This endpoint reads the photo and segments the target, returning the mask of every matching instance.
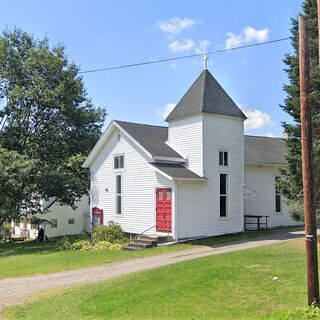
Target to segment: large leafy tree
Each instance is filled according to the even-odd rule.
[[[299,72],[298,49],[298,19],[292,19],[291,37],[294,53],[286,55],[284,61],[286,65],[286,70],[289,80],[289,84],[284,85],[284,89],[287,94],[284,105],[280,106],[292,117],[292,123],[283,123],[283,127],[288,134],[287,144],[288,150],[287,156],[288,162],[288,167],[282,170],[283,179],[282,184],[282,189],[287,198],[291,201],[291,206],[292,212],[297,219],[303,218],[302,210],[303,194],[301,164],[301,134],[300,111]],[[313,133],[313,151],[316,207],[320,209],[320,106],[320,75],[319,66],[318,43],[317,12],[317,0],[305,0],[302,6],[302,11],[306,18],[308,30],[310,59],[310,88],[309,101],[312,111]]]
[[[99,137],[105,114],[103,109],[95,106],[88,97],[77,65],[69,62],[66,56],[64,47],[60,45],[50,48],[48,38],[37,40],[31,35],[18,29],[4,31],[0,39],[0,169],[0,216],[5,217],[14,217],[20,214],[40,212],[39,197],[46,199],[53,197],[63,204],[74,206],[76,201],[88,191],[88,176],[86,170],[81,167],[82,162]]]

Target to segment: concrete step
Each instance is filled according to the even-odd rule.
[[[129,251],[149,248],[157,246],[157,244],[162,243],[173,241],[171,236],[163,235],[137,235],[137,236],[128,246],[124,248],[125,251]]]
[[[126,251],[140,250],[143,249],[150,248],[153,246],[142,243],[131,243],[126,247],[123,249]]]
[[[140,243],[152,246],[156,246],[157,244],[157,240],[151,239],[136,239],[132,242],[135,243]]]
[[[137,239],[142,240],[143,240],[157,241],[158,245],[160,243],[171,242],[173,240],[172,236],[164,235],[139,235],[138,234]]]

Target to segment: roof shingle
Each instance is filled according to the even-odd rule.
[[[226,92],[208,70],[203,70],[199,76],[191,86],[170,114],[167,116],[166,121],[170,122],[170,121],[201,113],[208,113],[232,116],[246,119],[246,117]]]
[[[245,163],[260,164],[273,164],[286,165],[287,161],[285,157],[286,152],[286,148],[285,139],[281,138],[275,138],[256,136],[244,136],[244,147]]]
[[[207,180],[207,179],[198,175],[192,171],[180,164],[157,163],[156,163],[149,163],[174,179],[178,179],[199,180]]]
[[[165,143],[168,139],[168,129],[167,127],[151,125],[141,124],[114,120],[119,125],[132,137],[144,148],[153,156],[163,157],[182,158],[182,156],[170,147]]]

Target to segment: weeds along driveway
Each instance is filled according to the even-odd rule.
[[[130,260],[94,267],[48,274],[15,278],[7,278],[0,281],[0,310],[15,305],[23,303],[24,299],[38,292],[54,289],[69,287],[105,280],[132,273],[151,269],[207,256],[237,251],[279,243],[303,237],[304,231],[287,231],[274,233],[267,236],[257,238],[250,240],[244,240],[237,242],[211,246],[204,246],[192,249],[154,256]]]

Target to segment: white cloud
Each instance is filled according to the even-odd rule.
[[[198,54],[207,52],[209,50],[207,50],[209,46],[212,43],[208,40],[200,40],[197,47],[195,48],[195,52],[198,53]]]
[[[168,34],[173,35],[177,35],[179,34],[186,29],[193,27],[196,23],[194,20],[187,18],[181,18],[176,17],[163,21],[158,21],[156,25],[160,30]]]
[[[195,45],[194,41],[191,39],[185,39],[181,41],[177,40],[174,41],[169,44],[169,49],[173,52],[182,52],[187,51],[192,49]]]
[[[277,136],[275,134],[270,132],[270,133],[265,134],[266,138],[267,137],[273,138]]]
[[[267,127],[272,126],[274,123],[270,115],[257,109],[253,109],[248,107],[242,107],[241,109],[247,117],[248,118],[244,123],[244,128],[247,130],[255,129],[259,129]]]
[[[176,105],[176,103],[166,103],[164,107],[162,108],[157,108],[156,111],[156,115],[161,118],[164,119],[165,119],[174,108]]]
[[[248,44],[254,42],[262,42],[267,40],[268,39],[269,31],[271,31],[267,28],[262,29],[258,30],[252,27],[248,26],[243,29],[242,33],[238,34],[232,33],[233,32],[229,32],[225,35],[227,36],[225,43],[225,47],[226,49],[230,49],[238,46]]]
[[[177,63],[173,62],[172,63],[171,61],[170,66],[172,69],[176,69],[180,67],[179,66]]]

